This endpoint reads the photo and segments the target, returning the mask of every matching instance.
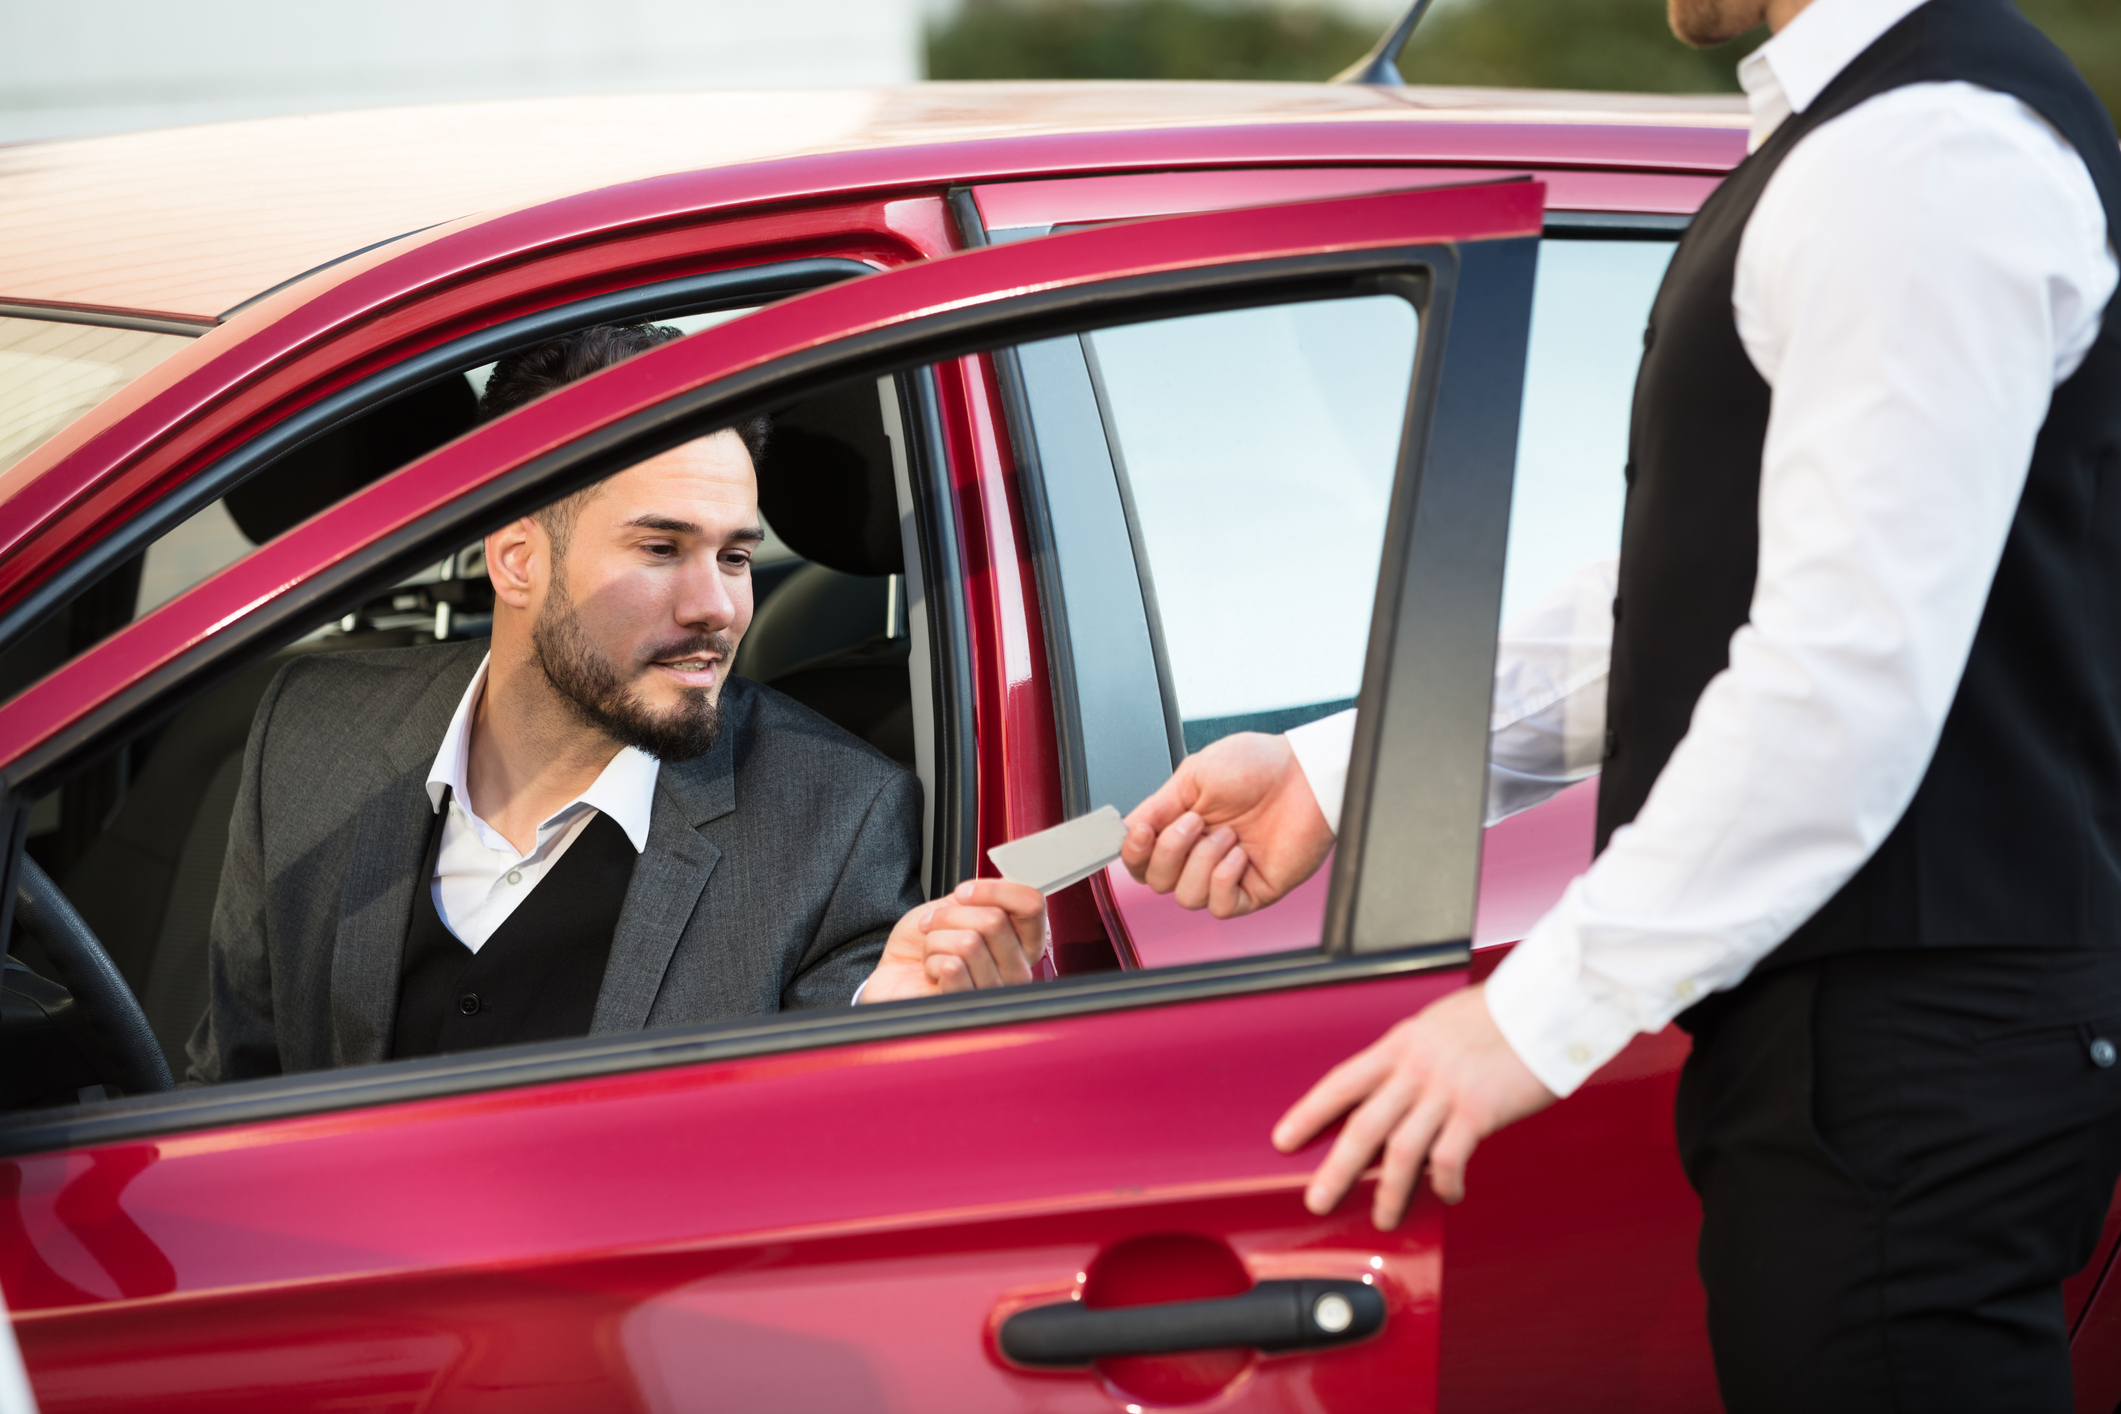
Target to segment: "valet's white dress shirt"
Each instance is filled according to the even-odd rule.
[[[448,809],[431,890],[440,921],[471,951],[477,953],[601,811],[621,827],[638,854],[647,846],[659,760],[633,747],[622,748],[588,789],[539,824],[534,848],[525,855],[472,810],[467,784],[471,726],[487,680],[489,659],[482,662],[459,704],[425,783],[435,810]]]
[[[1639,815],[1492,975],[1486,1001],[1509,1044],[1549,1089],[1566,1096],[1639,1032],[1655,1030],[1707,992],[1733,986],[1852,877],[1899,820],[1924,775],[1963,672],[2053,391],[2086,357],[2118,278],[2103,211],[2084,163],[2047,123],[2011,97],[1952,82],[1904,87],[1873,98],[1808,134],[1771,177],[1742,238],[1732,298],[1738,331],[1753,365],[1774,392],[1761,472],[1759,572],[1749,617]],[[1612,589],[1611,564],[1592,567],[1504,633],[1498,670],[1491,819],[1524,807],[1598,768]],[[1920,0],[1817,0],[1741,65],[1755,149]],[[1289,734],[1329,820],[1338,820],[1353,719],[1346,714]]]

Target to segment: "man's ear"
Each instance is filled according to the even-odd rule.
[[[484,542],[486,567],[498,601],[518,610],[529,610],[532,606],[538,579],[549,572],[551,561],[551,542],[543,527],[530,517],[523,517],[486,537]]]

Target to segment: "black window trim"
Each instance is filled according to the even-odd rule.
[[[978,771],[968,611],[965,596],[959,521],[938,390],[932,365],[896,377],[902,427],[907,430],[909,471],[917,510],[915,525],[927,619],[932,700],[934,789],[929,898],[939,898],[977,873],[976,840]]]
[[[6,885],[10,897],[29,802],[112,740],[173,708],[170,699],[196,691],[370,596],[450,546],[710,428],[844,382],[883,376],[1008,344],[1127,322],[1364,293],[1399,293],[1418,304],[1423,332],[1416,372],[1439,365],[1450,321],[1435,314],[1438,293],[1448,301],[1462,264],[1485,268],[1534,258],[1534,240],[1312,254],[1124,278],[960,307],[807,349],[691,391],[546,454],[328,567],[147,677],[0,769],[13,846]],[[1407,887],[1379,876],[1424,873],[1420,862],[1408,870],[1366,870],[1347,903],[1340,864],[1328,917],[1355,920],[1318,949],[1168,969],[1096,975],[950,998],[760,1018],[288,1077],[101,1103],[92,1110],[29,1111],[0,1119],[0,1154],[15,1154],[739,1057],[1382,978],[1466,966],[1470,933],[1382,950],[1378,909]],[[1431,430],[1508,410],[1513,441],[1515,400],[1492,393],[1470,397],[1463,415],[1411,424],[1394,503],[1418,506]],[[1428,765],[1411,709],[1393,708],[1399,731],[1358,733],[1356,764],[1404,776],[1409,763]],[[1456,597],[1442,618],[1491,670],[1500,591],[1500,542],[1482,624],[1479,589]],[[1408,580],[1406,553],[1417,544],[1453,549],[1428,518],[1388,543],[1382,587]],[[1361,859],[1368,820],[1357,815],[1342,840],[1340,858]],[[1501,465],[1500,524],[1506,527],[1509,463]],[[1479,770],[1467,829],[1477,851]],[[1481,693],[1474,728],[1483,747],[1487,703]],[[1468,358],[1468,379],[1497,369]],[[1378,682],[1396,687],[1387,651]],[[1385,637],[1403,648],[1417,633]],[[1492,484],[1494,467],[1472,467]]]

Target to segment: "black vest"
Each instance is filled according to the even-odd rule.
[[[2121,300],[2114,301],[2083,367],[2056,391],[1964,673],[1933,759],[1905,815],[1866,866],[1774,955],[1776,963],[1862,948],[1961,946],[2121,947]],[[2066,58],[2006,0],[1928,0],[1857,58],[1803,114],[1792,117],[1709,198],[1680,244],[1653,308],[1634,405],[1597,847],[1637,814],[1748,613],[1757,571],[1759,478],[1771,395],[1739,341],[1731,300],[1740,238],[1770,175],[1811,130],[1871,97],[1915,82],[1964,81],[2018,98],[2056,127],[2086,161],[2114,231],[2121,231],[2121,154],[2110,118]]]
[[[401,1058],[587,1035],[637,856],[624,830],[601,811],[475,955],[447,930],[434,905],[432,884],[446,810],[437,813],[406,936],[391,1056]]]

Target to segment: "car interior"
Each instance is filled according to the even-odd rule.
[[[392,648],[489,633],[493,595],[476,542],[191,700],[173,715],[84,768],[32,808],[26,855],[63,893],[138,1001],[172,1077],[183,1079],[186,1042],[206,1008],[209,930],[247,736],[256,707],[276,673],[294,655]],[[894,383],[866,381],[833,388],[776,413],[760,478],[761,510],[771,533],[754,568],[755,615],[732,670],[787,694],[914,769],[914,720],[898,492],[881,397],[897,395]],[[477,419],[479,369],[435,382],[383,405],[283,457],[210,508],[228,545],[216,557],[224,563],[471,428]],[[19,913],[0,997],[0,1103],[9,1108],[77,1103],[120,1091],[108,1049],[75,1000],[88,982],[47,944],[67,923],[39,916],[33,902]],[[122,566],[0,658],[0,696],[11,695],[154,606],[141,587],[147,553]]]

